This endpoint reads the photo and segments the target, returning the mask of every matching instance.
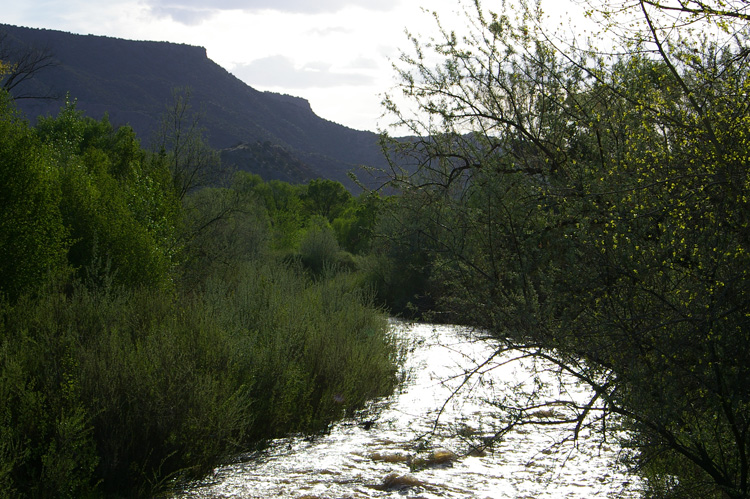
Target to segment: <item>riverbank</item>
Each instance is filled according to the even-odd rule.
[[[363,407],[367,400],[390,393],[396,382],[397,346],[389,336],[387,323],[347,275],[314,281],[293,267],[272,263],[250,262],[233,267],[231,273],[187,294],[173,294],[151,289],[75,289],[69,294],[51,291],[40,297],[24,299],[15,304],[0,303],[0,397],[4,408],[0,417],[0,497],[31,497],[51,495],[62,497],[146,497],[168,489],[181,480],[203,476],[217,464],[265,440],[295,432],[314,433]]]
[[[410,341],[411,351],[406,362],[407,380],[395,395],[376,401],[367,413],[336,423],[329,433],[312,439],[291,437],[277,440],[266,450],[217,469],[205,480],[194,484],[176,497],[182,499],[210,499],[228,497],[259,498],[267,497],[316,499],[404,497],[423,498],[606,498],[633,498],[638,496],[638,484],[617,464],[618,450],[615,445],[601,441],[596,434],[581,434],[577,443],[564,441],[570,428],[528,427],[510,433],[496,446],[483,452],[470,452],[472,443],[491,435],[496,425],[496,409],[486,402],[512,383],[527,381],[534,375],[520,362],[507,364],[500,358],[485,365],[484,373],[464,384],[465,374],[493,353],[487,341],[475,341],[458,328],[425,324],[397,324],[398,335]],[[451,394],[463,383],[464,389],[451,398]]]

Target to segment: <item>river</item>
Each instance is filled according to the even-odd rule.
[[[566,439],[571,429],[542,425],[526,426],[510,432],[490,451],[467,454],[468,442],[475,442],[492,433],[497,410],[485,401],[496,398],[511,386],[540,385],[539,378],[525,361],[507,362],[508,356],[494,358],[481,366],[480,372],[466,381],[465,373],[490,357],[492,350],[488,342],[472,338],[468,332],[449,326],[393,323],[398,333],[410,341],[411,346],[405,367],[406,381],[394,396],[375,402],[371,408],[358,417],[335,424],[327,434],[311,438],[295,437],[277,440],[262,452],[244,456],[233,463],[216,469],[211,476],[180,493],[177,497],[210,499],[221,498],[357,499],[362,498],[535,498],[605,498],[638,497],[638,482],[617,465],[618,450],[615,444],[603,442],[597,433],[582,432],[576,443]],[[547,389],[585,396],[585,390],[573,383],[547,383]],[[460,385],[461,389],[455,396],[450,396]]]

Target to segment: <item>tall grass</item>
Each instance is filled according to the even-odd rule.
[[[162,489],[180,478],[199,476],[220,461],[267,438],[290,432],[313,432],[324,428],[334,419],[360,407],[370,398],[388,393],[395,383],[396,347],[388,335],[386,322],[347,275],[313,282],[296,269],[273,263],[250,262],[235,265],[186,296],[151,290],[92,290],[81,287],[67,294],[56,292],[2,306],[0,317],[0,495],[33,497],[144,496]]]

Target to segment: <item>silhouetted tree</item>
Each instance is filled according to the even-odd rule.
[[[26,83],[42,71],[54,67],[57,63],[49,47],[40,47],[12,41],[7,33],[0,32],[0,62],[4,63],[4,71],[0,71],[0,80],[3,89],[7,91],[13,99],[56,99],[60,96],[51,94],[49,92],[41,93],[31,89]]]
[[[618,11],[628,13],[626,25],[604,24],[611,33],[621,33],[616,57],[567,45],[543,27],[542,12],[523,3],[494,13],[471,1],[466,37],[441,27],[441,35],[425,44],[412,36],[414,50],[400,58],[401,91],[411,102],[406,113],[393,101],[386,101],[398,124],[420,138],[394,143],[393,158],[414,163],[392,182],[406,194],[392,218],[407,220],[405,237],[417,237],[429,257],[431,283],[442,310],[451,319],[482,328],[498,340],[499,350],[512,349],[554,365],[557,371],[589,386],[592,395],[586,402],[562,395],[550,401],[536,392],[496,400],[506,423],[497,436],[518,425],[539,423],[531,414],[545,406],[557,415],[543,423],[572,424],[574,436],[594,421],[600,429],[623,423],[633,433],[622,443],[633,448],[633,462],[647,480],[651,497],[750,497],[750,252],[749,86],[750,70],[746,1],[663,2],[605,1],[598,7],[613,24]]]

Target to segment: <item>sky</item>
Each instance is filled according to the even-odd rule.
[[[25,0],[5,3],[0,22],[25,27],[53,29],[80,34],[102,35],[133,40],[169,41],[206,47],[208,57],[254,88],[292,95],[307,99],[318,116],[355,129],[376,131],[387,128],[389,121],[383,114],[382,99],[397,83],[392,64],[409,44],[404,30],[426,36],[434,27],[434,20],[420,8],[425,4],[448,20],[458,18],[458,0]]]

